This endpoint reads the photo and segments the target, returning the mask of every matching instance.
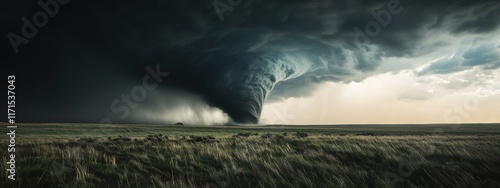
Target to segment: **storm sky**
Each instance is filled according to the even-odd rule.
[[[301,1],[297,0],[169,1],[123,1],[113,0],[97,2],[42,0],[8,2],[1,12],[2,34],[2,75],[16,74],[17,120],[27,122],[101,122],[126,123],[171,123],[180,121],[192,124],[238,124],[275,123],[300,124],[367,123],[500,122],[500,3],[496,0],[455,1],[443,0],[335,0]],[[44,18],[38,11],[45,11],[47,24],[41,24]],[[37,31],[25,29],[31,24]]]

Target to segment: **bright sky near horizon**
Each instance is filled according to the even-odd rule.
[[[483,123],[500,122],[500,69],[488,68],[483,65],[500,62],[500,39],[497,31],[488,36],[464,36],[459,40],[439,48],[432,53],[416,58],[394,58],[384,59],[374,75],[359,82],[341,83],[326,82],[320,85],[313,91],[311,95],[297,98],[290,98],[277,102],[265,104],[261,118],[262,123],[277,124],[320,124],[353,123]],[[481,66],[469,66],[459,67],[470,59],[478,60],[476,64]],[[440,38],[445,42],[449,37]]]

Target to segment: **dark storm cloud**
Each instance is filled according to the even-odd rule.
[[[14,63],[22,81],[26,84],[24,92],[24,103],[18,104],[28,112],[23,118],[28,121],[97,121],[103,116],[117,116],[109,111],[109,103],[138,83],[146,73],[144,66],[160,64],[161,69],[170,73],[163,85],[188,90],[201,96],[207,103],[224,111],[237,123],[257,123],[266,97],[270,102],[290,97],[308,95],[320,82],[329,81],[343,82],[362,79],[379,65],[383,57],[422,56],[423,50],[416,50],[421,41],[428,36],[429,31],[438,31],[455,35],[467,33],[487,33],[496,30],[500,13],[498,9],[499,4],[496,0],[473,1],[351,1],[345,0],[325,1],[276,0],[272,1],[246,1],[223,14],[224,20],[220,20],[211,1],[126,1],[72,2],[60,8],[61,12],[28,43],[20,46],[20,53],[16,56],[8,56],[7,61]],[[365,26],[371,21],[377,21],[372,12],[379,13],[386,11],[388,2],[397,3],[402,10],[399,14],[391,14],[387,27],[380,27],[380,32],[369,41],[360,45],[355,43],[355,26],[365,32]],[[9,20],[1,19],[10,26],[4,35],[11,31],[19,33],[23,23],[15,24],[21,16],[33,14],[22,9]],[[463,62],[464,66],[480,63],[473,56],[489,56],[472,52],[470,59]],[[146,121],[129,119],[124,122]],[[3,51],[12,51],[9,46]]]
[[[480,4],[476,6],[471,7],[471,8],[468,12],[460,14],[459,18],[457,15],[456,19],[467,20],[458,23],[453,32],[456,33],[468,32],[471,33],[485,33],[493,31],[498,28],[498,21],[500,18],[500,7],[499,3],[495,4],[483,3],[485,4]]]

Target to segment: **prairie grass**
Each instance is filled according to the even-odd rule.
[[[496,125],[463,125],[461,131],[450,130],[442,134],[432,134],[433,128],[447,126],[441,125],[416,127],[388,126],[352,126],[353,128],[338,126],[315,127],[308,129],[301,127],[202,127],[113,125],[109,130],[98,134],[88,135],[84,128],[90,129],[96,125],[24,124],[18,125],[16,151],[16,181],[9,181],[5,169],[0,172],[2,187],[267,187],[500,187],[500,127]],[[5,136],[1,139],[0,168],[6,169],[7,155],[7,141]]]

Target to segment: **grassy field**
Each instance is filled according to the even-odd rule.
[[[313,126],[256,126],[248,127],[144,125],[120,125],[100,126],[96,124],[17,124],[16,135],[16,181],[7,180],[7,170],[0,171],[0,187],[183,187],[368,187],[500,187],[500,124],[451,125],[343,125]],[[0,139],[0,168],[7,169],[8,154],[7,147],[9,141],[5,132]]]

